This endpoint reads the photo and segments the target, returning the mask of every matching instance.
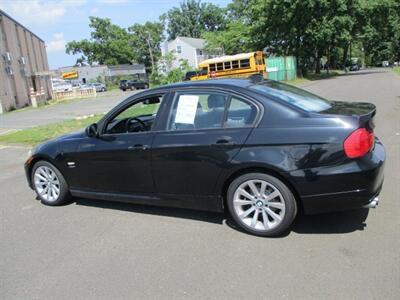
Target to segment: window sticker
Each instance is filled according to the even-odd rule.
[[[199,97],[200,96],[194,95],[180,95],[175,119],[175,123],[188,124],[194,124],[194,122],[198,105]]]

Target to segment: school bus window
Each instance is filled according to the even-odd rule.
[[[237,60],[233,61],[232,62],[232,69],[235,69],[239,68],[239,64]]]
[[[223,69],[223,63],[217,63],[217,71],[222,71]]]
[[[250,65],[249,59],[243,59],[245,60],[240,60],[240,67],[243,68],[248,68]]]
[[[231,62],[230,61],[228,62],[224,62],[224,69],[227,70],[227,69],[231,69]]]
[[[210,67],[210,71],[215,71],[216,69],[216,68],[215,64],[210,64],[209,67]]]

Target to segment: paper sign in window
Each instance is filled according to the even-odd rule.
[[[188,124],[194,124],[194,122],[198,105],[199,97],[200,96],[192,95],[180,95],[175,119],[175,123]]]

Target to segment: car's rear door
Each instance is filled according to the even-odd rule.
[[[168,110],[168,115],[165,119],[165,131],[155,132],[152,148],[152,168],[157,192],[164,194],[187,195],[215,195],[215,185],[221,170],[227,166],[246,140],[252,129],[260,108],[255,104],[231,95],[226,92],[198,89],[200,90],[185,90],[177,91],[172,95]],[[242,113],[232,108],[238,105],[243,107]]]

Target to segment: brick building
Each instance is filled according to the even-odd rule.
[[[49,74],[49,69],[45,45],[44,41],[28,29],[1,10],[0,11],[0,113],[11,110],[27,106],[31,104],[30,95],[31,87],[38,94],[37,98],[38,102],[48,100],[51,96],[51,84]]]

